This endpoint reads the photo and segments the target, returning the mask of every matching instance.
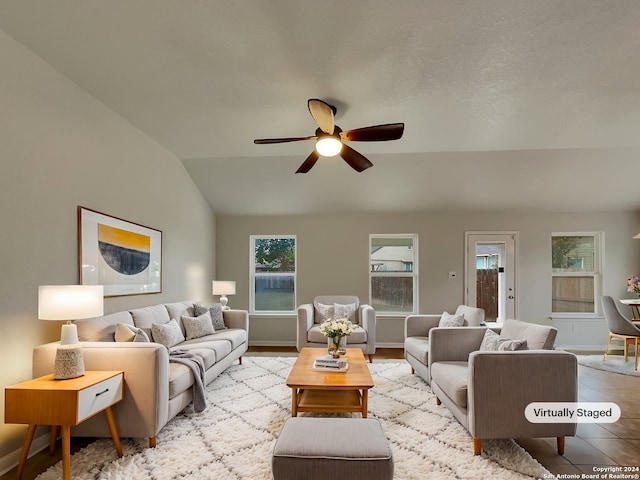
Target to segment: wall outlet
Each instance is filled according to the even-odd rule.
[[[449,274],[449,278],[451,279],[456,278],[457,274],[455,271],[450,271]]]

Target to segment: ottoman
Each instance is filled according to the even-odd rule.
[[[286,420],[274,447],[272,459],[272,471],[274,480],[339,480],[343,479],[392,480],[394,469],[392,453],[386,437],[378,420],[367,418],[341,418],[293,417]]]

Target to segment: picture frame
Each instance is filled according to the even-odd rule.
[[[105,297],[162,293],[162,231],[131,222],[80,206],[78,206],[78,242],[79,276],[81,285],[103,285]]]

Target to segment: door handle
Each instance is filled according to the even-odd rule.
[[[513,295],[509,295],[508,298],[509,299],[514,299],[514,296]]]

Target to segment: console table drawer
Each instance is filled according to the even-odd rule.
[[[120,374],[84,389],[80,391],[78,396],[77,423],[79,423],[123,399],[123,375]]]

